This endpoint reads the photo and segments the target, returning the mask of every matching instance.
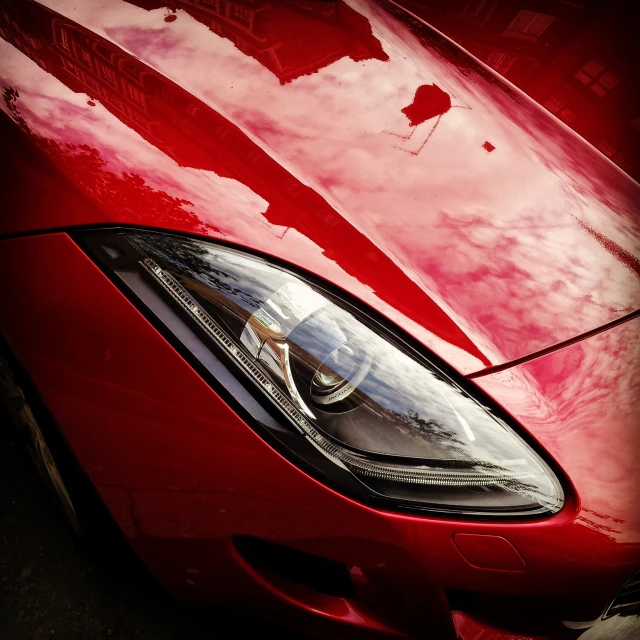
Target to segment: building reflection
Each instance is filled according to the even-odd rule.
[[[640,58],[637,36],[640,27],[639,16],[632,3],[585,0],[579,3],[560,0],[537,0],[525,2],[520,0],[453,0],[445,2],[438,0],[401,0],[401,4],[431,24],[516,85],[586,139],[636,179],[640,178],[640,112],[637,75]]]
[[[206,26],[217,35],[231,41],[241,52],[253,58],[274,74],[284,84],[304,75],[312,74],[344,57],[348,57],[357,62],[372,59],[387,61],[388,57],[378,40],[373,36],[370,24],[366,18],[341,1],[323,2],[316,0],[282,0],[276,3],[265,0],[246,0],[239,2],[220,0],[175,0],[169,3],[159,0],[125,0],[130,4],[149,10],[165,8],[173,12],[179,9]],[[171,13],[164,19],[177,18],[176,13]]]
[[[319,194],[292,175],[229,120],[159,74],[107,41],[39,4],[16,1],[6,1],[0,12],[0,36],[30,58],[74,92],[87,95],[89,104],[98,102],[136,133],[172,159],[180,166],[213,172],[218,176],[236,180],[269,203],[263,219],[276,227],[293,228],[321,248],[326,257],[375,292],[386,290],[387,282],[394,281],[393,293],[385,295],[385,302],[402,313],[410,300],[423,300],[424,312],[438,329],[438,337],[461,348],[487,366],[490,360],[442,309],[431,300],[417,284],[407,277],[393,260],[376,249],[375,245],[342,216]],[[96,184],[104,190],[111,184],[113,193],[99,195],[111,205],[120,198],[121,182],[99,178],[94,172],[82,179],[74,178],[93,198]],[[173,210],[189,203],[162,193],[168,198]],[[46,139],[41,145],[48,151],[62,147]],[[106,172],[106,164],[98,158],[92,165]],[[327,43],[327,61],[337,54],[329,52],[333,43]],[[98,151],[83,149],[94,159]],[[145,207],[142,194],[136,207]],[[304,68],[308,74],[313,67],[310,62]],[[144,182],[140,176],[130,176],[135,180]],[[162,216],[157,222],[160,227],[165,220]],[[135,212],[129,218],[135,221]]]

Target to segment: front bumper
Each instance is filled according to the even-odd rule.
[[[251,611],[285,621],[287,625],[331,637],[380,636],[454,638],[574,637],[561,622],[596,619],[639,563],[639,525],[633,510],[638,473],[625,452],[634,444],[610,437],[604,451],[592,423],[603,411],[615,434],[625,438],[636,411],[632,386],[640,377],[632,359],[602,394],[589,396],[569,406],[560,388],[580,386],[582,373],[571,348],[476,381],[524,423],[563,467],[577,488],[564,509],[553,518],[515,522],[485,522],[426,517],[375,510],[345,497],[308,476],[270,447],[220,398],[65,233],[0,241],[1,291],[0,326],[25,365],[70,446],[135,550],[164,586],[180,599]],[[347,569],[354,596],[341,598],[297,583],[270,565],[244,553],[236,541],[247,538],[266,540],[340,563]],[[627,349],[638,329],[638,318],[581,343],[581,354],[591,349],[623,361],[636,353]],[[611,457],[621,477],[616,484],[605,455]],[[550,409],[562,399],[565,403],[554,416]],[[599,464],[589,467],[585,451]]]

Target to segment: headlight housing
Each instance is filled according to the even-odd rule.
[[[476,392],[470,392],[426,358],[348,302],[307,279],[250,254],[216,244],[175,235],[145,231],[124,230],[84,234],[83,243],[117,280],[140,298],[140,286],[151,286],[179,311],[185,321],[197,327],[208,348],[226,358],[233,370],[287,421],[307,447],[294,446],[302,458],[323,453],[330,476],[349,477],[362,494],[391,505],[464,514],[499,515],[549,514],[559,511],[564,501],[561,485],[546,463]]]

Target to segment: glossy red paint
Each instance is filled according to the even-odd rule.
[[[638,16],[635,5],[629,2],[588,0],[583,2],[545,1],[535,3],[509,0],[505,2],[455,0],[439,3],[420,0],[404,0],[401,4],[463,46],[468,51],[509,80],[586,139],[637,180],[640,174],[638,103],[639,97],[636,71],[640,61],[640,51],[637,46]]]
[[[617,441],[631,444],[635,428],[630,419],[637,407],[637,333],[638,319],[535,362],[538,383],[553,384],[559,362],[570,362],[561,373],[567,387],[563,401],[572,418],[565,423],[575,440],[560,450],[556,414],[532,411],[539,418],[525,425],[571,474],[581,504],[570,501],[559,515],[539,521],[500,523],[421,517],[377,511],[354,502],[317,483],[281,457],[235,415],[131,305],[65,234],[53,234],[1,241],[2,299],[15,301],[0,312],[0,321],[60,424],[72,448],[135,549],[160,580],[176,597],[198,601],[213,601],[233,607],[246,607],[249,600],[259,613],[282,616],[293,625],[308,626],[316,615],[319,633],[336,634],[379,629],[420,637],[425,627],[443,639],[455,637],[444,589],[467,593],[467,614],[494,618],[494,623],[515,633],[540,632],[562,634],[561,620],[595,619],[638,562],[639,531],[630,506],[637,497],[637,474],[624,481],[623,472],[634,473],[629,449],[595,451],[602,463],[599,474],[584,462],[585,448],[576,446],[575,437],[591,443],[602,430],[593,419],[592,403],[577,398],[572,387],[608,385],[597,411],[615,419]],[[232,540],[237,535],[258,536],[346,563],[353,573],[356,598],[348,601],[319,595],[287,581],[272,580],[237,556]],[[526,571],[505,571],[474,567],[462,558],[452,539],[455,534],[485,534],[502,537],[516,547],[526,563]],[[504,373],[479,379],[499,401],[520,403],[510,408],[519,416],[539,398],[535,384],[494,386]],[[593,372],[592,358],[614,349],[620,363],[617,373]],[[519,619],[509,620],[503,608],[518,607]],[[579,365],[571,354],[573,347],[588,355]]]
[[[492,369],[630,314],[640,306],[638,185],[528,98],[390,3],[265,4],[244,24],[201,7],[175,1],[169,14],[160,2],[109,1],[96,5],[60,0],[40,4],[5,0],[0,15],[0,69],[4,90],[2,186],[6,213],[0,221],[0,235],[40,234],[0,240],[0,297],[0,325],[26,366],[71,447],[129,541],[156,576],[176,597],[253,610],[329,637],[390,636],[474,640],[574,637],[560,622],[595,619],[640,562],[638,448],[640,318],[498,373]],[[479,522],[382,512],[354,502],[307,476],[264,442],[231,410],[63,232],[55,230],[108,223],[162,228],[221,240],[270,255],[329,280],[403,329],[476,382],[519,421],[571,479],[566,507],[553,518],[515,522]],[[254,566],[233,544],[239,535],[255,536],[346,563],[356,595],[352,600],[321,595]],[[496,549],[465,546],[466,535],[503,540],[523,561],[492,569]]]
[[[585,525],[623,544],[636,543],[640,537],[640,481],[637,452],[640,448],[640,317],[545,356],[506,370],[477,378],[475,382],[497,400],[530,431],[556,460],[561,460],[565,471],[576,483],[580,477],[581,518]],[[626,443],[622,448],[616,445],[620,442]]]
[[[2,220],[1,233],[112,223],[141,224],[218,238],[280,258],[327,279],[369,305],[466,374],[524,356],[625,316],[639,307],[638,185],[555,119],[435,33],[388,5],[335,3],[304,9],[283,4],[256,12],[249,28],[233,31],[230,20],[208,8],[177,3],[176,20],[167,24],[160,3],[114,1],[99,6],[51,0],[54,11],[31,2],[7,1],[2,60],[5,109],[89,203],[71,203],[54,215],[35,201],[41,194],[13,197],[14,214]],[[20,141],[20,167],[5,176],[7,192],[16,181],[39,180],[55,191],[58,174],[33,163]],[[302,40],[293,26],[304,19],[308,27]]]

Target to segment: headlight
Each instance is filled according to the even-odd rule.
[[[294,273],[249,254],[215,244],[167,234],[142,231],[89,233],[90,245],[117,275],[131,269],[142,275],[200,331],[212,351],[226,355],[238,373],[254,384],[263,399],[272,403],[302,438],[332,462],[329,466],[353,476],[369,496],[399,505],[462,513],[504,515],[554,513],[564,504],[561,486],[549,467],[500,416],[438,367],[349,303]]]

